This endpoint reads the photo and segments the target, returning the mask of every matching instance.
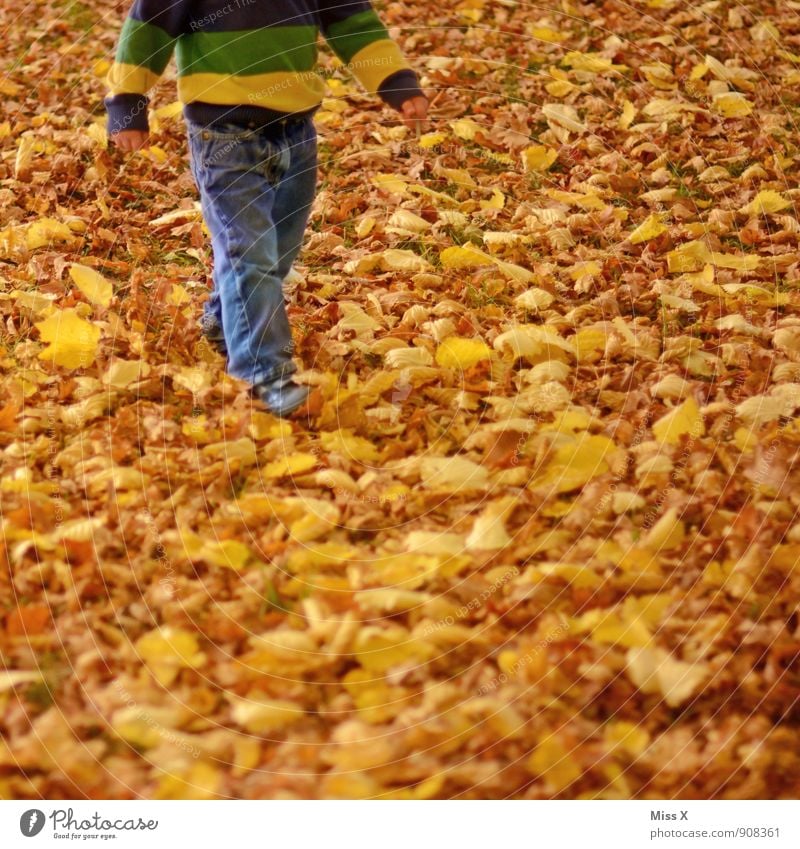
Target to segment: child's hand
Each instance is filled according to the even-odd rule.
[[[149,140],[149,134],[142,130],[125,130],[110,136],[111,140],[122,150],[131,152],[139,150],[147,145]]]
[[[412,130],[421,130],[428,114],[429,101],[424,96],[415,96],[403,102],[401,109],[403,121],[408,128]]]

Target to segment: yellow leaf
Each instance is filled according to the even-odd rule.
[[[685,531],[683,523],[678,517],[677,509],[672,507],[653,525],[641,541],[640,545],[655,552],[666,551],[676,547],[681,544],[685,536]]]
[[[780,41],[780,32],[776,26],[770,20],[764,19],[759,21],[750,28],[750,33],[755,42],[767,43],[771,41],[777,43]]]
[[[471,550],[477,550],[496,551],[504,548],[511,544],[512,540],[506,531],[504,523],[516,503],[516,499],[512,498],[496,500],[489,504],[475,522],[472,530],[466,540],[466,549]]]
[[[116,389],[125,389],[131,384],[146,378],[149,374],[151,369],[150,365],[144,361],[128,361],[120,359],[115,359],[111,364],[103,377],[103,382],[107,385]]]
[[[636,110],[632,102],[626,99],[623,103],[623,109],[618,122],[620,129],[628,129],[631,125],[635,117]]]
[[[656,88],[663,90],[672,90],[677,87],[674,78],[674,74],[672,69],[668,64],[661,62],[650,65],[643,65],[639,67],[640,72],[644,75],[648,82]]]
[[[400,249],[387,249],[380,254],[380,264],[381,268],[387,271],[397,271],[413,273],[423,273],[430,270],[430,264],[422,257],[410,250]]]
[[[370,234],[374,228],[377,222],[374,217],[367,215],[359,221],[355,228],[356,234],[359,238],[364,238]]]
[[[442,554],[456,556],[463,553],[465,548],[465,540],[463,535],[436,531],[420,531],[410,531],[405,542],[405,549],[410,552],[425,552],[431,554]]]
[[[300,573],[339,565],[351,560],[357,556],[357,550],[351,546],[333,542],[323,542],[313,548],[309,547],[298,548],[290,553],[287,563],[288,570],[293,573]]]
[[[194,441],[199,444],[205,444],[217,442],[221,436],[221,430],[209,426],[207,415],[194,415],[186,419],[182,425],[182,433]]]
[[[582,770],[575,762],[571,754],[554,733],[547,736],[541,740],[527,761],[527,766],[531,772],[544,778],[557,794],[563,791],[584,774]]]
[[[661,218],[657,213],[653,213],[646,218],[628,237],[630,244],[637,244],[651,240],[668,231],[669,228],[662,222]]]
[[[11,293],[18,306],[30,310],[35,313],[40,314],[49,315],[54,308],[54,301],[58,297],[54,295],[46,295],[37,291],[15,290]]]
[[[559,352],[575,353],[573,340],[564,340],[555,328],[545,326],[529,325],[518,325],[494,338],[493,347],[501,353],[510,353],[516,358],[525,358],[534,364],[544,357],[551,360],[564,358]]]
[[[128,743],[140,749],[148,749],[157,746],[162,740],[162,735],[169,732],[155,723],[150,715],[152,709],[148,707],[147,711],[140,707],[132,706],[114,712],[111,719],[111,725],[116,734]]]
[[[180,539],[186,556],[193,562],[198,562],[202,561],[214,566],[233,569],[235,571],[239,571],[247,565],[252,557],[252,554],[247,546],[236,540],[207,540],[187,528],[182,528],[180,532]]]
[[[390,217],[386,231],[391,232],[400,233],[401,235],[410,233],[414,234],[423,232],[431,228],[431,223],[407,209],[399,209]]]
[[[292,426],[290,422],[279,419],[270,414],[256,411],[251,413],[251,422],[249,428],[249,433],[252,438],[256,440],[287,438],[292,434]]]
[[[194,367],[193,366],[182,367],[173,375],[172,379],[174,385],[184,388],[193,394],[196,394],[211,387],[215,381],[215,377],[208,369],[198,366]]]
[[[709,67],[704,63],[699,63],[694,65],[690,73],[689,78],[692,82],[703,78],[708,72]]]
[[[544,145],[534,145],[525,149],[521,155],[524,172],[543,172],[548,170],[553,165],[557,158],[558,154],[556,150]]]
[[[408,189],[408,181],[404,178],[389,174],[379,174],[372,178],[371,182],[377,187],[392,193],[401,195],[406,193]]]
[[[187,291],[181,286],[177,284],[173,284],[170,289],[170,292],[167,299],[168,303],[174,306],[179,307],[191,302],[191,298]]]
[[[35,137],[30,133],[25,133],[20,137],[16,155],[14,173],[15,178],[19,178],[21,174],[27,170],[37,150],[37,145]]]
[[[435,191],[424,185],[409,185],[409,191],[416,194],[420,194],[430,198],[441,205],[459,205],[459,201],[447,194]]]
[[[469,188],[477,187],[477,184],[469,172],[463,169],[456,169],[441,167],[436,171],[446,178],[450,182],[458,186]]]
[[[486,210],[502,210],[505,205],[505,196],[499,189],[494,189],[493,191],[491,200],[486,201],[480,200],[480,208]]]
[[[29,225],[25,232],[26,247],[30,250],[34,250],[38,248],[51,246],[54,242],[70,242],[75,236],[67,225],[54,219],[45,217]]]
[[[422,149],[427,149],[435,147],[443,142],[447,139],[447,134],[440,132],[435,132],[422,135],[419,139],[417,143]]]
[[[438,346],[436,353],[436,361],[440,366],[465,370],[484,360],[491,359],[491,349],[482,340],[469,338],[449,337]]]
[[[744,256],[741,256],[716,252],[711,252],[709,256],[710,262],[718,267],[742,271],[750,271],[754,270],[759,266],[761,259],[758,255],[753,254]]]
[[[152,630],[137,640],[135,647],[143,662],[148,666],[158,682],[165,686],[171,684],[183,668],[199,668],[205,662],[205,655],[200,651],[196,635],[185,630],[168,626]]]
[[[332,432],[320,432],[320,442],[325,451],[339,454],[344,458],[363,463],[376,464],[379,458],[379,453],[375,445],[367,439],[354,435],[352,431],[347,429],[342,429]]]
[[[182,112],[183,106],[180,101],[174,101],[174,102],[156,109],[153,113],[156,118],[161,119],[167,119],[179,116]]]
[[[178,770],[172,769],[163,775],[153,793],[153,798],[160,800],[208,800],[216,798],[222,779],[221,771],[215,766],[200,760]]]
[[[429,603],[433,600],[433,596],[427,593],[412,590],[393,588],[386,589],[373,589],[360,592],[355,594],[355,598],[360,608],[367,611],[381,613],[394,613],[407,611],[415,609],[422,609],[423,604]]]
[[[441,265],[445,268],[453,268],[458,269],[471,268],[494,264],[495,259],[468,242],[467,245],[461,246],[455,246],[447,248],[440,253],[440,259]]]
[[[562,98],[578,88],[575,84],[567,80],[558,79],[544,85],[546,90],[552,97]]]
[[[8,691],[19,685],[42,682],[42,673],[34,671],[9,671],[0,671],[0,694]]]
[[[624,611],[618,607],[608,611],[598,611],[598,615],[588,614],[588,623],[591,628],[592,639],[599,643],[622,646],[629,648],[648,646],[652,641],[652,635],[646,624],[639,618],[635,616],[626,616]]]
[[[536,275],[531,271],[516,264],[503,261],[493,257],[494,263],[500,272],[504,274],[514,282],[522,284],[528,284],[532,282],[536,279]]]
[[[558,31],[546,26],[537,26],[530,29],[529,32],[532,38],[550,43],[559,43],[567,38],[567,34]]]
[[[688,312],[699,312],[702,308],[691,300],[664,293],[660,295],[661,303],[668,308],[682,310]]]
[[[711,261],[711,253],[705,243],[701,241],[690,241],[667,253],[668,270],[674,273],[699,271],[703,266]]]
[[[97,143],[98,147],[104,150],[108,148],[108,137],[106,129],[101,125],[97,123],[90,123],[86,129],[86,133],[91,139]]]
[[[575,108],[566,104],[545,104],[541,107],[544,115],[548,121],[573,132],[582,132],[586,130],[585,124],[581,121]]]
[[[468,119],[460,119],[455,121],[451,122],[451,128],[456,136],[463,140],[472,141],[478,132],[482,132],[483,128],[477,123]]]
[[[203,550],[203,559],[211,565],[239,571],[245,567],[252,557],[250,550],[246,545],[233,539],[206,543]]]
[[[113,288],[111,283],[95,270],[84,265],[72,264],[69,272],[72,279],[89,301],[104,307],[108,306],[113,296]]]
[[[779,193],[773,190],[764,190],[759,192],[753,200],[739,209],[740,212],[751,215],[762,215],[779,212],[787,208],[792,206],[792,201],[785,198]]]
[[[709,670],[706,665],[684,662],[677,660],[664,650],[657,647],[630,648],[627,657],[627,673],[632,682],[644,693],[661,695],[669,707],[678,707],[688,700],[702,683],[708,678]]]
[[[38,355],[41,360],[50,360],[56,365],[72,369],[88,367],[94,363],[101,334],[100,329],[80,317],[74,309],[67,309],[56,313],[35,325],[41,335],[42,340],[50,344]]]
[[[362,627],[358,632],[354,643],[353,652],[356,659],[363,668],[375,672],[383,672],[399,665],[416,667],[431,657],[436,652],[432,645],[416,639],[404,628],[398,625],[391,625],[386,628],[371,626]]]
[[[694,273],[688,273],[679,279],[684,280],[690,284],[694,290],[703,292],[710,295],[719,296],[722,294],[722,289],[714,282],[715,276],[715,270],[713,265],[709,263],[704,266],[702,270]]]
[[[425,457],[420,464],[420,472],[422,480],[425,486],[431,489],[453,491],[476,489],[484,489],[489,483],[488,472],[486,468],[464,457],[456,456],[452,457]]]
[[[607,336],[604,330],[598,328],[589,327],[582,328],[574,335],[573,340],[575,348],[575,354],[579,364],[596,362],[602,358],[607,341]]]
[[[568,492],[581,487],[594,478],[607,472],[610,468],[606,458],[617,450],[613,442],[608,436],[579,434],[574,438],[561,444],[555,451],[545,473],[532,481],[531,486],[552,488],[558,493]]]
[[[529,289],[518,296],[514,299],[514,303],[518,308],[535,312],[549,307],[555,299],[554,296],[545,290],[533,287]]]
[[[296,704],[287,700],[265,699],[259,693],[255,693],[246,698],[237,698],[233,700],[232,717],[236,723],[250,733],[260,735],[282,730],[300,720],[305,714],[304,710]]]
[[[612,69],[613,65],[612,60],[598,53],[584,53],[577,51],[569,51],[562,60],[564,64],[577,71],[583,71],[593,73],[600,73]]]
[[[588,277],[592,278],[598,276],[602,270],[599,264],[594,261],[576,263],[569,271],[570,275],[574,281],[579,281]]]
[[[686,104],[682,102],[665,98],[654,98],[645,105],[642,110],[643,114],[648,117],[658,117],[663,118],[675,116],[688,109]]]
[[[285,455],[279,459],[266,465],[262,471],[263,476],[267,478],[279,478],[303,473],[312,470],[317,464],[318,460],[316,456],[308,453],[299,452],[293,454]]]
[[[556,201],[568,204],[574,204],[586,209],[593,210],[604,210],[606,205],[600,197],[594,193],[588,193],[584,194],[556,189],[549,189],[544,193]]]
[[[678,444],[682,435],[689,434],[693,439],[705,435],[705,427],[696,401],[690,396],[680,405],[676,407],[654,423],[652,430],[657,441],[663,444]]]
[[[387,367],[393,369],[399,369],[413,367],[424,367],[432,365],[433,359],[429,351],[425,348],[417,348],[403,347],[401,348],[395,348],[387,352],[385,356],[385,362]]]
[[[650,743],[650,736],[646,729],[634,723],[626,721],[609,722],[604,728],[604,739],[612,753],[624,753],[633,757],[637,757],[643,753]]]
[[[711,107],[725,118],[742,117],[750,115],[753,110],[753,104],[744,97],[741,93],[735,92],[729,92],[714,96]]]
[[[158,164],[162,164],[166,162],[168,158],[168,154],[164,149],[157,145],[153,145],[141,149],[141,153],[150,157]]]

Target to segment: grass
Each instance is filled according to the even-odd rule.
[[[63,12],[62,14],[63,18],[72,27],[87,33],[91,31],[98,21],[98,15],[90,6],[78,0],[69,0],[65,3],[62,3]]]

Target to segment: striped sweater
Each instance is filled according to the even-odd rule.
[[[376,93],[397,110],[407,98],[421,94],[417,78],[367,0],[136,0],[122,28],[114,63],[108,75],[109,95],[105,100],[111,134],[126,129],[148,130],[147,93],[163,73],[174,52],[178,69],[178,89],[186,117],[203,125],[226,121],[264,124],[288,114],[313,111],[323,98],[324,84],[316,72],[318,32],[370,93]]]

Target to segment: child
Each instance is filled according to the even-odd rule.
[[[368,90],[399,111],[410,128],[425,119],[428,105],[415,76],[367,0],[229,0],[136,0],[122,29],[115,62],[109,74],[110,95],[106,100],[110,136],[122,150],[134,151],[148,143],[147,92],[157,81],[175,50],[178,69],[178,89],[188,128],[192,172],[199,189],[204,217],[212,237],[215,286],[200,322],[204,333],[227,357],[228,372],[253,384],[253,392],[275,415],[288,416],[305,404],[309,389],[294,380],[293,344],[281,285],[299,251],[315,191],[317,162],[316,133],[311,119],[323,96],[324,84],[315,71],[318,31]]]

